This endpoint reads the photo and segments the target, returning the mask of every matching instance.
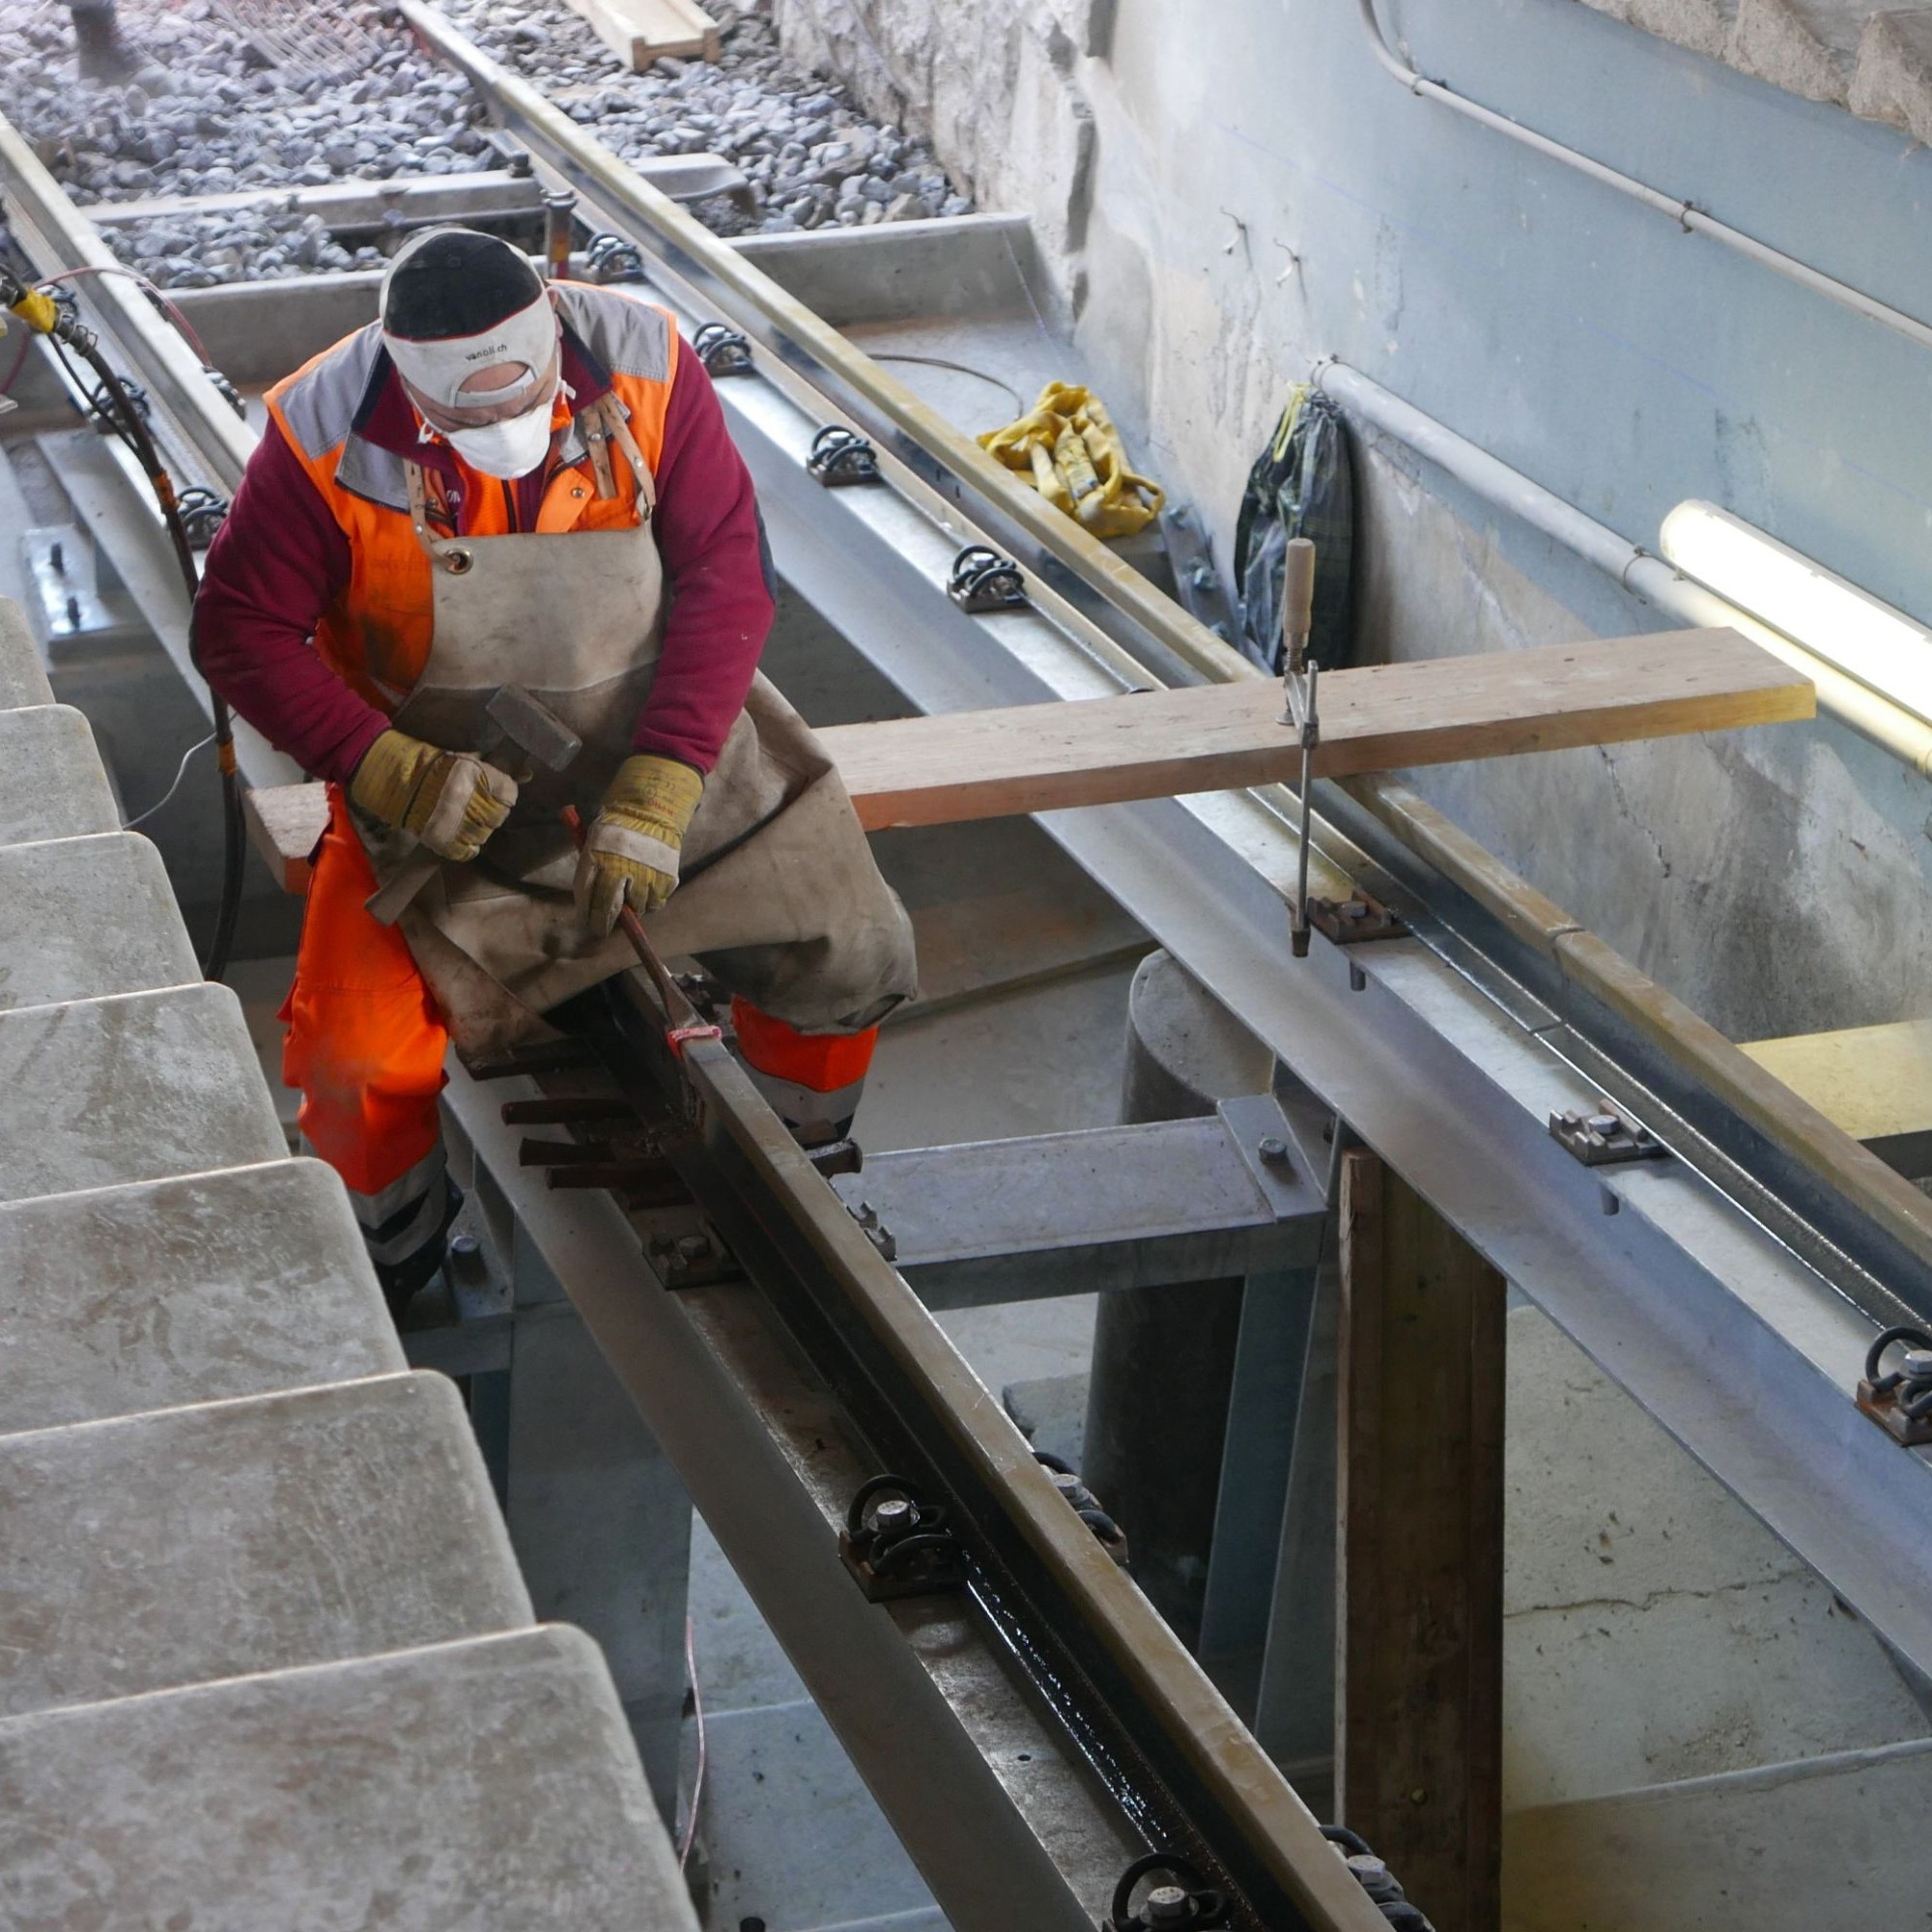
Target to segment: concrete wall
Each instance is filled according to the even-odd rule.
[[[1224,556],[1245,470],[1291,381],[1334,353],[1635,541],[1654,544],[1662,515],[1688,496],[1716,499],[1892,602],[1932,619],[1932,355],[1404,91],[1373,63],[1349,0],[1190,0],[1113,8],[1102,0],[773,0],[790,45],[931,137],[982,202],[1032,213],[1079,347],[1149,468],[1208,514]],[[1550,895],[1737,1037],[1871,1022],[1923,1011],[1932,982],[1932,788],[1829,723],[1694,743],[1554,756],[1425,775],[1422,787]],[[1914,313],[1932,317],[1932,253],[1923,244],[1932,162],[1901,134],[1774,88],[1569,0],[1383,0],[1384,14],[1423,71],[1702,206]],[[1576,560],[1473,501],[1399,448],[1366,447],[1365,622],[1373,647],[1397,655],[1437,655],[1658,628],[1658,618]]]

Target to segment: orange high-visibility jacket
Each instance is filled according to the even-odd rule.
[[[323,660],[366,701],[389,714],[418,680],[428,658],[432,629],[432,565],[412,528],[403,458],[351,433],[381,349],[380,327],[372,324],[314,358],[268,392],[269,410],[349,541],[351,581],[318,623],[314,643]],[[680,344],[668,313],[620,291],[559,282],[553,285],[561,319],[609,376],[647,467],[657,471]],[[547,486],[536,528],[542,534],[637,526],[636,482],[622,460],[612,463],[617,495],[599,498],[583,438],[573,425],[557,453],[557,466]],[[466,532],[479,536],[507,534],[509,510],[501,491],[484,491],[469,507]],[[433,520],[440,507],[439,478],[427,473]],[[560,392],[554,410],[559,424],[569,417],[569,401]]]

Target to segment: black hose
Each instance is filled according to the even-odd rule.
[[[99,379],[103,414],[140,465],[156,496],[191,608],[199,590],[199,572],[172,480],[147,427],[122,381],[90,337],[78,333],[68,340]],[[222,980],[229,965],[240,910],[245,861],[245,822],[241,782],[235,753],[232,717],[226,701],[211,688],[212,712],[223,798],[223,877],[215,926],[202,970],[209,980]]]

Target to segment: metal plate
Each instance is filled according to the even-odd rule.
[[[99,594],[95,549],[73,524],[35,526],[20,536],[20,554],[34,598],[28,607],[40,639],[49,645],[115,629],[118,623]]]

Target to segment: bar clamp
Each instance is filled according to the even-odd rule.
[[[723,323],[714,321],[699,327],[693,338],[693,346],[707,373],[715,380],[753,374],[754,368],[750,342],[745,335]]]
[[[1291,925],[1293,954],[1296,959],[1307,956],[1311,930],[1308,881],[1311,837],[1311,798],[1315,753],[1321,736],[1318,704],[1319,665],[1309,653],[1317,547],[1306,537],[1293,537],[1287,542],[1284,563],[1283,611],[1284,643],[1282,666],[1284,707],[1279,723],[1297,730],[1300,748],[1297,827],[1297,882]]]
[[[1172,1852],[1154,1851],[1128,1864],[1115,1889],[1102,1932],[1218,1932],[1234,1923],[1228,1894],[1208,1883],[1207,1877],[1192,1861]],[[1135,1904],[1136,1890],[1150,1880],[1153,1881]]]

